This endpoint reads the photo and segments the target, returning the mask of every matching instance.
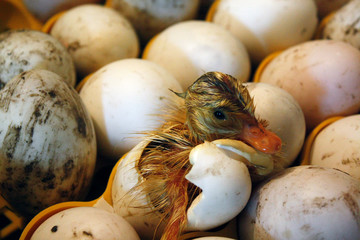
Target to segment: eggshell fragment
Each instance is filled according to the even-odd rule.
[[[208,20],[212,21],[228,30],[233,34],[244,44],[248,51],[251,59],[253,63],[257,64],[265,57],[273,52],[285,49],[296,44],[310,40],[312,38],[318,23],[316,6],[313,0],[289,0],[285,1],[271,0],[219,0],[214,3],[208,15]]]
[[[352,0],[333,14],[327,23],[326,23],[322,32],[322,38],[327,39],[338,40],[346,42],[350,44],[356,48],[360,50],[360,1],[358,0]]]
[[[271,84],[250,82],[245,84],[249,92],[254,101],[256,117],[263,120],[267,120],[268,126],[266,127],[282,139],[281,161],[275,161],[275,169],[281,169],[289,166],[294,162],[302,148],[305,138],[306,128],[304,115],[300,106],[293,96],[286,91],[277,86]]]
[[[74,60],[77,72],[81,75],[85,76],[97,70],[108,63],[121,59],[128,58],[137,57],[139,50],[139,44],[137,36],[132,26],[128,20],[119,13],[113,9],[94,4],[87,4],[75,7],[67,11],[57,19],[49,33],[59,40],[67,48]]]
[[[360,115],[357,114],[340,119],[325,127],[316,137],[312,145],[309,158],[310,164],[325,167],[329,167],[339,169],[360,180],[360,151],[359,147],[360,137]]]
[[[161,124],[160,118],[154,115],[163,113],[161,109],[168,105],[172,100],[181,99],[168,89],[171,89],[177,92],[182,92],[181,86],[171,74],[160,66],[150,61],[139,59],[124,59],[109,64],[100,69],[91,76],[80,91],[80,95],[90,113],[95,125],[96,134],[98,139],[99,153],[112,161],[116,161],[125,153],[132,149],[139,141],[140,133],[146,131],[152,130]]]
[[[360,239],[360,233],[359,219],[360,215],[360,181],[339,170],[314,166],[300,166],[287,169],[260,186],[254,191],[246,207],[239,216],[239,239],[327,239],[331,240],[344,239]]]
[[[199,21],[186,21],[175,24],[160,33],[148,43],[144,51],[143,58],[154,62],[166,68],[180,83],[184,89],[188,88],[195,80],[203,74],[210,71],[218,71],[229,74],[242,81],[247,82],[250,72],[250,60],[247,52],[242,43],[238,40],[229,32],[221,27],[209,22]]]
[[[305,117],[307,129],[311,129],[327,118],[338,115],[349,115],[357,113],[360,108],[360,51],[349,44],[340,41],[328,40],[311,41],[294,46],[286,50],[274,58],[265,68],[260,77],[260,82],[273,84],[289,92],[297,101],[301,107]]]
[[[24,72],[11,80],[0,92],[0,192],[13,208],[24,216],[32,216],[45,208],[62,201],[79,200],[85,198],[93,176],[96,158],[96,145],[94,129],[90,118],[77,92],[66,84],[60,76],[50,71],[38,69]]]
[[[69,85],[74,86],[76,81],[75,69],[73,61],[70,55],[61,43],[55,38],[47,34],[34,30],[10,30],[0,34],[0,89],[15,76],[25,71],[35,69],[45,69],[56,73],[62,77]]]
[[[166,28],[176,23],[187,20],[193,19],[196,17],[199,7],[199,0],[155,0],[157,1],[149,0],[110,0],[108,5],[121,13],[132,23],[143,43],[145,43],[152,37]]]
[[[92,239],[103,240],[138,240],[140,239],[135,231],[128,222],[121,217],[117,215],[95,207],[76,207],[68,209],[59,212],[49,218],[38,227],[30,239],[33,240],[46,240],[50,239],[55,240]]]

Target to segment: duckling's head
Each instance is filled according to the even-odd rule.
[[[220,72],[208,72],[200,77],[183,93],[177,93],[177,95],[185,99],[186,113],[186,124],[190,131],[190,138],[197,142],[212,141],[216,139],[225,138],[241,140],[260,151],[271,154],[281,151],[281,139],[274,133],[266,129],[266,122],[256,118],[254,113],[255,107],[247,89],[242,82],[231,76]]]

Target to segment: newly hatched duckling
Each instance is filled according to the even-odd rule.
[[[282,143],[278,136],[266,129],[265,121],[257,119],[254,114],[255,108],[253,101],[243,83],[229,75],[218,72],[209,72],[199,78],[183,93],[174,93],[185,100],[185,105],[171,109],[165,117],[164,123],[160,128],[148,133],[149,144],[145,148],[136,166],[138,172],[142,179],[139,185],[134,188],[134,192],[144,193],[150,200],[152,209],[161,213],[166,224],[161,240],[178,238],[186,226],[187,210],[193,199],[202,191],[189,181],[185,177],[191,168],[189,157],[190,152],[194,147],[207,141],[213,141],[219,139],[229,139],[240,140],[261,152],[275,156],[280,152]],[[250,173],[256,174],[257,165],[249,166]]]

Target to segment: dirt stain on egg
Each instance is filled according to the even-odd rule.
[[[16,149],[20,136],[20,132],[22,128],[22,126],[10,125],[7,130],[3,143],[2,148],[6,155],[8,159],[9,160],[13,158],[13,155]]]

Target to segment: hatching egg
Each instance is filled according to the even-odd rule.
[[[85,83],[80,92],[81,97],[90,113],[95,125],[96,134],[98,140],[99,154],[116,162],[122,155],[130,150],[138,143],[141,132],[148,131],[161,124],[160,117],[154,116],[163,113],[162,110],[169,102],[174,101],[179,98],[168,89],[171,89],[177,92],[182,92],[182,88],[175,78],[167,71],[160,66],[150,61],[139,59],[123,59],[109,64],[95,72]]]
[[[227,29],[239,39],[244,44],[248,51],[252,62],[259,63],[264,57],[273,52],[285,49],[296,44],[310,40],[315,32],[318,22],[316,5],[313,0],[288,0],[284,1],[272,0],[245,0],[241,1],[235,0],[219,0],[213,4],[208,14],[207,19]]]
[[[93,4],[87,4],[75,7],[67,11],[57,19],[50,31],[50,34],[59,40],[67,48],[74,60],[75,64],[76,70],[80,75],[85,76],[97,70],[108,63],[121,59],[128,58],[137,57],[139,50],[139,45],[138,38],[133,27],[128,20],[115,10],[104,6]]]
[[[341,171],[334,169],[308,165],[289,168],[285,170],[260,186],[253,192],[247,206],[238,217],[239,229],[239,239],[325,239],[329,240],[346,239],[350,240],[355,239],[360,239],[359,211],[360,201],[360,181],[357,179]]]
[[[318,14],[320,18],[322,18],[328,15],[342,7],[342,6],[346,4],[351,0],[315,0],[316,5],[318,10]]]
[[[28,10],[38,19],[44,22],[57,13],[71,8],[82,4],[91,3],[99,3],[102,1],[100,0],[54,0],[50,1],[46,0],[24,0],[22,1]]]
[[[146,43],[149,39],[169,26],[182,21],[193,19],[196,17],[199,7],[199,0],[135,0],[108,0],[107,5],[115,9],[129,19],[137,31],[143,43]]]
[[[282,168],[287,167],[292,164],[297,157],[304,143],[306,127],[304,115],[300,106],[296,100],[286,91],[276,86],[265,83],[260,83],[250,82],[246,84],[250,94],[254,99],[256,117],[267,121],[269,129],[282,139],[282,161],[276,163],[279,165],[274,167],[282,169]]]
[[[15,76],[0,92],[0,182],[0,191],[2,196],[19,212],[24,216],[32,216],[45,208],[58,202],[83,199],[86,195],[92,179],[96,160],[96,143],[95,132],[89,115],[78,94],[72,87],[68,86],[60,76],[47,70],[34,69]]]
[[[341,170],[360,180],[360,153],[359,149],[360,135],[360,115],[357,114],[340,119],[327,126],[318,133],[312,144],[309,158],[310,164],[326,167],[336,168]]]
[[[322,38],[326,39],[330,39],[343,41],[348,43],[360,50],[360,1],[358,0],[352,0],[333,14],[325,24],[322,33]]]
[[[229,32],[221,27],[213,23],[197,20],[192,20],[175,24],[166,29],[153,38],[147,45],[144,51],[143,58],[154,62],[162,66],[172,73],[182,86],[185,89],[191,85],[197,78],[207,72],[214,71],[218,71],[229,74],[242,81],[247,81],[250,73],[250,59],[244,45]]]
[[[297,101],[300,105],[305,116],[306,125],[307,129],[311,129],[327,118],[337,115],[350,115],[358,112],[360,108],[360,51],[349,44],[340,41],[328,40],[316,40],[300,44],[292,47],[284,51],[273,59],[265,68],[260,77],[260,82],[273,84],[289,92]]]
[[[0,34],[0,89],[15,76],[25,71],[33,69],[46,69],[60,75],[69,85],[74,86],[76,79],[74,63],[70,55],[61,43],[55,38],[47,34],[34,30],[10,30]]]
[[[118,215],[96,207],[74,207],[59,212],[46,219],[34,232],[30,239],[33,240],[47,240],[49,239],[56,240],[94,239],[101,240],[138,240],[140,239],[135,231],[128,222]]]

